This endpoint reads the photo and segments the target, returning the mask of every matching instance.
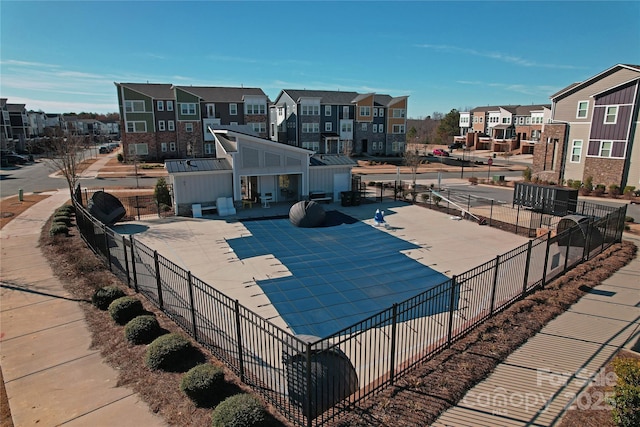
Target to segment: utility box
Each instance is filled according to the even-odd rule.
[[[513,206],[517,205],[529,208],[535,211],[556,216],[565,216],[576,212],[578,196],[578,190],[562,187],[548,186],[530,183],[515,183],[513,198]]]

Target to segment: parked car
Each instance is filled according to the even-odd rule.
[[[443,149],[437,149],[433,150],[433,155],[435,156],[448,157],[450,153]]]
[[[100,146],[99,149],[99,153],[102,154],[106,154],[112,151],[111,150],[108,146]]]
[[[8,164],[18,164],[23,165],[21,164],[26,164],[29,160],[27,157],[16,154],[8,154],[6,155],[2,155],[2,156]]]
[[[449,149],[452,149],[463,148],[463,143],[461,142],[453,142],[453,143],[449,145]]]

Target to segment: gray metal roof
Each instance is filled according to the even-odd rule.
[[[228,171],[232,170],[231,165],[226,158],[199,158],[195,159],[187,159],[165,160],[165,167],[169,174],[176,173],[207,172],[210,171]]]
[[[344,105],[351,104],[352,102],[359,94],[356,92],[329,91],[317,90],[307,90],[285,89],[282,91],[287,94],[296,102],[301,98],[307,97],[314,98],[320,98],[321,104],[340,105]]]
[[[310,166],[334,166],[338,165],[353,166],[357,165],[357,162],[348,156],[332,154],[315,154],[310,157]]]
[[[222,102],[240,103],[244,102],[244,97],[248,95],[251,96],[267,96],[262,89],[258,88],[226,87],[215,87],[193,86],[175,86],[175,87],[197,96],[201,98],[203,101]]]
[[[154,99],[174,99],[175,97],[174,93],[172,89],[173,85],[169,84],[157,84],[129,83],[115,83],[116,85],[120,85],[129,89],[150,97]]]

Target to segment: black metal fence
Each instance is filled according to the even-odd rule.
[[[459,190],[439,189],[417,184],[414,191],[407,181],[376,182],[373,186],[364,187],[364,193],[369,200],[401,200],[409,202],[414,202],[426,207],[444,212],[449,215],[458,215],[463,218],[475,221],[481,219],[489,226],[506,229],[516,234],[532,237],[537,237],[556,228],[557,224],[563,215],[574,214],[599,218],[615,211],[620,208],[608,206],[586,201],[543,200],[534,208],[476,196]],[[415,192],[415,201],[412,199]]]
[[[496,313],[580,263],[598,254],[622,237],[626,206],[600,216],[594,216],[555,235],[550,232],[432,288],[327,337],[311,341],[297,337],[273,324],[217,290],[132,237],[120,235],[96,220],[77,202],[76,217],[78,228],[87,243],[123,281],[136,291],[143,294],[191,336],[208,349],[238,375],[243,382],[259,393],[293,423],[302,426],[324,426],[358,403],[394,383],[398,377],[439,352]]]
[[[153,195],[149,194],[137,195],[139,194],[124,195],[130,190],[123,190],[116,196],[127,212],[122,220],[139,220],[143,218],[156,217],[165,217],[174,216],[173,206],[160,204]],[[104,189],[85,189],[79,193],[83,206],[87,206],[93,194],[98,191],[104,191]]]

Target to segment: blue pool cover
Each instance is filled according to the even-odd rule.
[[[268,219],[243,223],[253,236],[227,240],[239,259],[271,254],[287,267],[292,275],[287,277],[257,281],[279,313],[295,334],[306,334],[324,337],[341,330],[393,305],[448,280],[446,276],[404,255],[400,251],[420,248],[363,222],[343,223],[337,226],[316,228],[301,228],[293,226],[288,219]]]

